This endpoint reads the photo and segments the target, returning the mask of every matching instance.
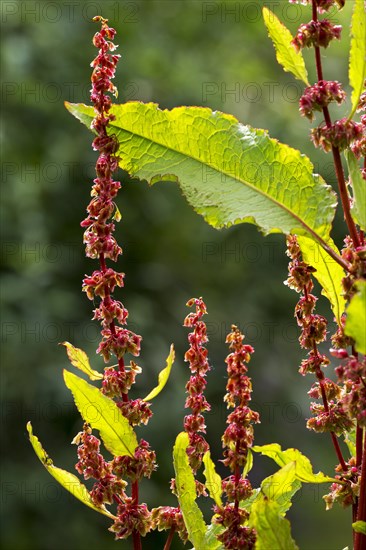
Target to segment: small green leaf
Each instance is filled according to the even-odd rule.
[[[355,532],[361,533],[364,535],[366,535],[366,522],[364,521],[357,521],[353,523],[352,522],[352,527]]]
[[[252,506],[249,521],[249,526],[255,529],[257,534],[257,538],[255,546],[255,550],[299,550],[291,535],[290,522],[282,516],[279,504],[269,499],[264,495],[262,495]]]
[[[64,377],[65,383],[72,393],[77,407],[81,415],[86,422],[90,424],[92,428],[99,430],[100,435],[107,450],[111,452],[114,456],[134,456],[134,451],[138,444],[135,432],[114,401],[102,394],[100,390],[68,371],[64,369]]]
[[[307,71],[305,65],[304,59],[301,52],[297,52],[291,43],[293,39],[291,33],[281,21],[277,18],[275,14],[265,7],[262,8],[263,16],[265,24],[276,51],[276,57],[278,62],[286,72],[290,72],[298,79],[309,85]]]
[[[225,550],[221,543],[217,540],[217,536],[224,531],[224,526],[217,524],[212,524],[207,527],[203,544],[203,548],[204,550],[208,549],[213,550]],[[193,547],[192,550],[196,550]]]
[[[87,354],[82,350],[73,346],[73,345],[66,341],[61,343],[66,349],[68,357],[72,365],[76,367],[83,372],[88,375],[91,380],[98,380],[103,379],[103,375],[97,371],[91,368]]]
[[[96,511],[113,519],[118,519],[114,515],[107,510],[105,506],[97,507],[93,502],[87,489],[74,474],[73,474],[55,466],[43,448],[38,438],[33,433],[31,422],[27,422],[27,429],[29,434],[29,438],[35,452],[41,462],[47,470],[58,482],[58,483],[84,504]]]
[[[248,474],[251,470],[253,466],[253,452],[252,454],[251,449],[249,446],[247,453],[247,458],[243,471],[243,477],[246,478]]]
[[[268,497],[269,499],[277,502],[279,506],[279,511],[283,516],[291,506],[292,504],[291,500],[294,495],[301,487],[301,483],[296,476],[296,462],[290,462],[272,475],[264,479],[261,484],[262,493]]]
[[[166,367],[159,373],[158,378],[158,384],[142,401],[150,401],[156,397],[162,390],[166,384],[169,378],[171,370],[175,357],[175,353],[173,344],[170,345],[170,351],[169,355],[166,360]]]
[[[187,433],[181,432],[176,439],[173,454],[174,465],[176,480],[176,487],[179,503],[190,541],[194,546],[196,550],[209,550],[204,544],[205,533],[207,528],[201,511],[196,503],[196,488],[195,481],[191,467],[190,467],[186,450],[189,444],[189,439]]]
[[[282,467],[293,461],[296,465],[295,471],[296,479],[302,482],[309,483],[313,483],[336,482],[337,480],[331,477],[325,475],[321,472],[314,474],[310,460],[302,454],[299,450],[292,448],[282,451],[280,444],[273,443],[271,444],[260,446],[253,446],[252,450],[273,459],[278,465]]]
[[[366,74],[366,15],[364,3],[364,0],[355,0],[351,26],[351,40],[349,66],[349,78],[350,84],[353,89],[351,98],[352,104],[351,114],[349,115],[349,119],[351,119],[356,111],[359,100],[364,87],[364,82]]]
[[[349,174],[353,193],[354,205],[352,209],[352,213],[355,220],[362,230],[366,231],[366,183],[362,176],[359,164],[353,152],[349,148],[345,153],[348,166]]]
[[[341,266],[315,241],[306,237],[298,236],[298,241],[304,261],[316,269],[316,272],[313,274],[322,287],[322,294],[328,298],[333,312],[338,324],[340,324],[341,317],[345,310],[346,304],[343,294],[342,280],[344,277],[344,272]],[[329,238],[328,243],[329,247],[333,249],[336,254],[340,255],[338,248],[333,241]]]
[[[217,506],[222,506],[222,501],[221,497],[222,493],[222,481],[220,475],[216,472],[215,465],[211,458],[210,451],[208,451],[204,454],[203,461],[205,467],[203,472],[205,477],[206,481],[205,485],[208,490],[211,497],[215,502]]]
[[[344,440],[344,441],[348,448],[349,452],[351,456],[356,456],[356,428],[354,428],[354,429],[350,431],[345,433]]]
[[[251,496],[245,500],[241,501],[240,502],[240,507],[243,508],[249,512],[250,512],[252,506],[255,501],[259,498],[260,498],[261,493],[261,489],[259,488],[255,488],[257,489],[253,489],[253,492]]]
[[[345,327],[345,334],[355,339],[355,348],[358,353],[366,354],[366,280],[358,280],[356,284],[357,292],[352,298],[347,310],[347,317]]]

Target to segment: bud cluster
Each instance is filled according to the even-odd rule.
[[[224,458],[223,463],[231,470],[232,475],[222,481],[222,489],[227,501],[225,506],[214,506],[215,515],[214,522],[226,528],[217,538],[225,549],[250,549],[254,548],[256,540],[255,530],[245,525],[249,516],[248,512],[239,506],[240,501],[247,499],[252,493],[250,481],[242,477],[242,472],[248,458],[248,452],[253,443],[253,423],[259,423],[259,414],[250,409],[249,404],[251,397],[252,387],[250,378],[246,375],[248,362],[254,350],[251,346],[243,344],[244,336],[234,324],[232,330],[228,335],[226,341],[229,345],[231,352],[226,358],[228,379],[226,388],[227,392],[224,399],[228,408],[234,408],[233,412],[228,415],[227,422],[228,426],[225,431],[222,439],[224,450]]]
[[[206,427],[203,413],[212,410],[203,393],[207,384],[206,375],[210,368],[207,357],[209,352],[203,345],[208,342],[206,325],[201,319],[207,312],[205,304],[201,298],[198,299],[192,298],[187,303],[188,308],[194,306],[196,311],[188,314],[184,321],[184,326],[195,329],[188,336],[190,347],[185,354],[185,361],[189,363],[191,374],[190,378],[186,385],[186,390],[188,397],[186,398],[185,407],[191,409],[192,413],[184,417],[184,428],[189,437],[189,445],[187,448],[187,453],[190,465],[195,473],[200,468],[204,454],[209,450],[209,446],[206,440],[200,433],[206,433]]]

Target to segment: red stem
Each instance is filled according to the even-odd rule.
[[[173,525],[170,530],[168,537],[163,550],[170,550],[170,547],[174,536],[175,530],[175,526]]]
[[[133,546],[134,550],[140,550],[142,549],[140,533],[138,531],[134,530],[132,533],[133,542]],[[137,480],[133,482],[132,483],[132,493],[131,495],[133,500],[133,504],[138,505],[139,497],[139,489],[138,482]]]
[[[366,522],[366,436],[364,437],[363,454],[361,472],[360,493],[358,506],[357,521],[362,521]],[[355,539],[354,550],[366,550],[366,536],[360,533],[356,533],[354,539]]]
[[[356,249],[360,244],[356,226],[350,212],[350,202],[345,180],[340,154],[339,148],[332,146],[332,150],[333,158],[342,205],[343,210],[348,229],[354,245]],[[323,75],[320,48],[315,45],[315,58],[318,81],[323,79]],[[322,110],[327,128],[331,126],[331,119],[327,105]],[[318,19],[317,9],[315,0],[312,0],[312,17],[315,23]]]

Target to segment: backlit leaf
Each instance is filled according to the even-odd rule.
[[[366,182],[362,176],[359,164],[353,152],[349,148],[345,153],[348,167],[351,185],[352,187],[354,204],[352,210],[353,217],[362,230],[366,231]]]
[[[357,521],[353,523],[352,522],[352,527],[355,532],[358,532],[364,534],[362,535],[366,535],[366,522],[364,521]]]
[[[64,369],[64,378],[66,386],[69,388],[73,395],[75,403],[83,419],[93,428],[99,430],[101,438],[107,450],[111,452],[114,456],[133,456],[135,449],[138,444],[135,432],[114,401],[102,394],[100,390],[68,371]]]
[[[349,78],[350,84],[353,89],[351,98],[352,104],[352,110],[349,118],[351,118],[355,112],[359,101],[360,96],[364,88],[364,81],[366,77],[366,16],[364,0],[354,0],[354,8],[351,25],[351,40],[349,66]]]
[[[191,467],[190,467],[186,450],[189,444],[189,439],[187,433],[182,432],[177,436],[174,448],[173,455],[177,494],[179,503],[190,541],[194,546],[196,550],[209,550],[204,544],[204,539],[207,528],[201,511],[196,502],[196,488],[195,481]]]
[[[352,298],[347,310],[347,317],[345,327],[345,333],[350,336],[355,340],[355,348],[358,353],[366,354],[366,280],[360,280],[356,282],[357,292]]]
[[[275,500],[279,506],[279,511],[283,516],[292,505],[292,498],[301,487],[301,482],[297,479],[296,468],[296,462],[290,462],[272,475],[264,479],[261,484],[262,493],[267,496],[271,500]]]
[[[322,286],[322,294],[328,298],[335,317],[339,324],[341,317],[345,310],[346,304],[343,294],[342,280],[345,275],[344,271],[340,265],[315,241],[306,237],[299,236],[298,241],[304,261],[315,268],[316,272],[312,274]],[[328,244],[339,256],[339,252],[334,242],[330,238]]]
[[[72,365],[76,367],[83,372],[88,375],[91,380],[98,380],[103,379],[103,375],[97,371],[91,368],[87,354],[82,350],[73,346],[73,345],[66,341],[61,343],[66,349],[68,357]]]
[[[264,6],[262,10],[265,24],[276,51],[276,57],[278,62],[286,72],[290,72],[298,79],[309,85],[307,72],[301,51],[297,52],[291,43],[293,38],[290,31],[286,27],[277,17],[276,15]]]
[[[313,174],[313,166],[308,158],[297,151],[269,137],[267,132],[242,125],[233,116],[197,107],[179,107],[172,110],[160,110],[156,104],[131,102],[112,107],[111,111],[117,119],[110,123],[109,132],[115,135],[120,145],[118,153],[121,158],[120,165],[132,175],[147,180],[152,184],[161,181],[175,181],[179,184],[189,203],[213,227],[220,228],[246,222],[256,224],[264,234],[279,232],[286,234],[294,233],[314,239],[333,254],[327,243],[335,210],[336,196],[319,175]],[[79,104],[65,104],[71,113],[89,127],[94,115],[94,108]]]
[[[58,482],[58,483],[84,504],[96,511],[113,519],[118,519],[114,515],[107,510],[104,506],[99,507],[95,506],[85,485],[83,485],[77,477],[73,474],[55,466],[43,448],[38,438],[33,433],[31,422],[27,422],[27,428],[30,441],[36,454],[46,469]]]
[[[291,535],[290,522],[282,516],[279,504],[275,501],[269,499],[264,495],[262,495],[252,506],[249,521],[249,525],[257,531],[257,538],[255,546],[255,550],[299,550]]]
[[[282,451],[280,444],[273,443],[271,444],[260,446],[253,446],[252,450],[260,453],[273,459],[278,465],[282,467],[292,462],[295,462],[295,475],[297,480],[308,483],[314,483],[335,482],[336,480],[320,472],[316,474],[313,473],[312,466],[310,460],[299,451],[299,450],[292,448]]]
[[[204,454],[203,461],[205,467],[203,472],[205,477],[206,481],[205,485],[212,499],[215,501],[216,505],[220,506],[222,505],[222,501],[221,497],[222,493],[222,487],[221,483],[222,481],[220,475],[216,472],[215,465],[211,458],[210,451],[208,451]]]
[[[166,367],[159,373],[158,378],[158,385],[142,400],[149,401],[155,398],[162,390],[166,384],[169,378],[171,370],[175,357],[175,353],[173,343],[170,348],[170,353],[166,360]]]

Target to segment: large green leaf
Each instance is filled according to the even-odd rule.
[[[100,390],[79,377],[64,369],[64,378],[66,386],[69,388],[73,395],[75,403],[83,419],[95,429],[99,430],[101,437],[106,448],[115,456],[134,456],[134,451],[138,444],[135,432],[114,401],[102,394]]]
[[[175,357],[175,353],[173,343],[170,348],[170,353],[166,360],[166,367],[159,373],[158,378],[158,385],[154,388],[149,393],[143,400],[145,401],[149,401],[156,397],[162,390],[166,384],[169,378],[171,370]]]
[[[209,550],[207,546],[203,543],[207,528],[201,511],[196,502],[196,488],[195,481],[191,467],[190,467],[186,450],[189,444],[189,439],[186,432],[181,432],[177,436],[173,452],[173,457],[175,473],[176,487],[179,503],[190,541],[194,546],[196,550]]]
[[[33,433],[31,422],[27,422],[27,429],[29,434],[29,438],[35,452],[41,462],[47,470],[58,482],[62,486],[76,498],[78,499],[84,504],[96,511],[113,519],[118,519],[114,515],[107,510],[105,506],[97,507],[93,502],[87,489],[75,475],[53,465],[53,463],[42,446],[38,438]]]
[[[364,82],[366,75],[366,16],[364,0],[355,0],[354,4],[354,8],[351,25],[351,32],[352,36],[351,41],[349,65],[349,81],[353,89],[351,98],[352,104],[352,110],[349,118],[351,118],[355,112],[359,101],[359,99],[364,87]]]
[[[203,472],[205,477],[206,481],[205,485],[208,490],[211,497],[215,502],[217,506],[222,506],[222,501],[221,497],[222,493],[222,481],[220,475],[216,472],[215,465],[211,458],[210,451],[208,451],[204,454],[203,461],[205,467]]]
[[[291,536],[290,522],[282,516],[279,504],[275,501],[269,499],[266,495],[262,495],[252,506],[249,521],[249,525],[255,529],[257,533],[257,538],[255,546],[255,550],[299,550]]]
[[[304,261],[315,268],[316,272],[313,274],[322,287],[322,292],[328,299],[337,322],[340,323],[341,317],[345,310],[346,303],[343,294],[342,280],[345,275],[344,271],[340,265],[332,258],[325,251],[316,241],[299,235],[298,240]],[[339,252],[334,242],[330,238],[328,243],[339,255]]]
[[[232,116],[198,107],[181,107],[170,110],[160,110],[156,104],[144,104],[137,101],[115,106],[110,110],[117,119],[110,124],[109,132],[114,134],[119,142],[120,165],[132,175],[147,180],[152,184],[161,181],[177,181],[189,203],[216,229],[244,222],[254,223],[266,234],[274,232],[293,233],[307,236],[318,241],[332,255],[332,251],[327,243],[334,215],[336,200],[335,195],[319,175],[313,175],[313,166],[308,158],[296,150],[269,137],[267,132],[242,125]],[[65,104],[71,113],[89,127],[94,115],[94,108],[79,104]]]
[[[66,341],[61,343],[66,349],[68,357],[72,365],[76,367],[83,372],[88,375],[91,380],[96,380],[103,379],[103,375],[97,371],[93,370],[90,364],[89,359],[86,353],[82,350],[73,346],[73,345]]]
[[[348,166],[350,180],[352,187],[354,203],[352,210],[353,217],[362,230],[366,231],[366,183],[362,176],[359,164],[353,152],[349,148],[345,153]]]
[[[358,353],[366,354],[366,280],[359,280],[357,283],[357,292],[353,297],[347,309],[347,317],[345,327],[345,333],[350,336],[355,340],[355,348]]]
[[[267,8],[263,6],[263,16],[265,24],[276,51],[276,57],[278,62],[286,72],[290,72],[298,79],[309,85],[307,72],[301,51],[297,52],[291,43],[293,38],[290,31],[286,27],[276,16],[276,15]]]
[[[314,474],[310,460],[297,449],[291,448],[282,451],[280,444],[273,443],[271,444],[260,446],[253,446],[252,449],[254,452],[258,452],[273,459],[278,465],[282,467],[292,462],[295,463],[295,476],[297,480],[307,483],[314,483],[335,482],[335,479],[325,475],[321,472]]]
[[[262,493],[272,500],[274,500],[278,503],[280,515],[285,515],[285,514],[292,504],[291,500],[294,495],[301,487],[301,481],[297,480],[296,463],[294,462],[290,462],[272,475],[264,479],[261,484]]]

